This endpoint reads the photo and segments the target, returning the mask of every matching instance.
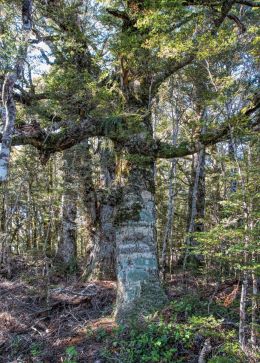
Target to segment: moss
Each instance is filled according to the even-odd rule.
[[[170,159],[171,158],[182,157],[192,153],[194,150],[194,145],[191,143],[184,142],[178,145],[178,147],[175,147],[169,144],[162,142],[159,143],[158,153],[157,151],[158,155],[157,156],[162,158],[166,158]]]
[[[141,324],[144,322],[145,318],[154,313],[158,310],[163,308],[167,303],[168,299],[163,288],[157,279],[150,279],[150,280],[143,282],[141,286],[140,296],[134,299],[131,303],[126,306],[119,307],[116,312],[115,317],[118,323],[126,323],[130,324],[134,322],[135,325],[139,323]]]
[[[131,205],[132,206],[122,207],[117,211],[116,216],[114,222],[117,225],[121,224],[122,222],[133,221],[139,221],[140,219],[140,213],[142,209],[142,204],[139,202],[136,202]]]
[[[72,257],[68,263],[63,263],[59,260],[56,260],[55,266],[55,270],[60,273],[63,274],[68,275],[72,275],[76,273],[78,269],[77,260],[74,256],[73,259]]]
[[[126,160],[127,160],[131,163],[135,165],[143,166],[145,169],[152,161],[153,163],[154,158],[152,156],[148,156],[139,154],[129,154],[126,156]]]

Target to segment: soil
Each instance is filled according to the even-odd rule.
[[[0,274],[0,363],[52,363],[65,362],[70,363],[74,361],[88,363],[101,363],[100,352],[103,346],[95,337],[94,331],[102,329],[108,332],[116,326],[112,315],[116,294],[116,284],[112,281],[99,281],[85,282],[81,280],[80,275],[65,277],[51,271],[47,275],[42,261],[30,262],[17,259],[12,262],[14,274],[8,278]]]

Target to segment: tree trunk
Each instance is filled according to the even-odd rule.
[[[243,276],[240,301],[240,313],[239,332],[239,343],[243,351],[246,351],[247,344],[246,339],[246,325],[247,327],[246,318],[246,303],[248,284],[248,273],[246,270],[243,275]]]
[[[150,160],[131,160],[131,156],[126,160],[120,163],[117,178],[124,182],[121,198],[117,211],[116,222],[117,271],[118,287],[116,309],[116,317],[118,321],[126,321],[134,317],[141,318],[148,313],[160,308],[167,300],[165,293],[160,283],[157,259],[156,244],[156,231],[154,186],[154,162]]]
[[[172,159],[171,164],[169,175],[169,193],[167,211],[167,220],[166,224],[163,238],[162,259],[162,274],[164,281],[166,277],[167,259],[167,248],[171,239],[175,205],[174,204],[174,198],[176,178],[176,169],[177,159]],[[173,106],[171,107],[172,129],[173,127],[172,134],[172,142],[173,146],[176,146],[179,129],[179,115],[177,110],[173,111]],[[170,244],[170,267],[172,267],[172,241]]]
[[[205,148],[202,148],[200,152],[197,154],[197,158],[194,179],[193,177],[194,183],[193,181],[192,188],[189,194],[189,204],[188,221],[187,232],[190,234],[196,232],[200,232],[204,230],[204,225],[203,221],[205,213]],[[196,246],[196,240],[192,236],[188,235],[186,239],[186,251],[183,265],[185,268],[187,260],[190,256],[190,248]],[[195,260],[197,262],[201,261],[201,256],[194,254]]]
[[[89,256],[87,270],[86,275],[88,276],[88,280],[116,280],[115,263],[115,232],[113,223],[114,211],[114,206],[104,202],[100,207],[99,213],[99,223],[100,223],[93,246],[91,252]]]
[[[162,274],[164,281],[166,277],[167,261],[167,247],[171,238],[172,229],[174,212],[174,198],[176,171],[176,159],[175,159],[171,161],[171,165],[169,175],[169,194],[168,198],[167,215],[167,220],[166,224],[163,238],[162,259]],[[172,254],[171,248],[170,248],[170,257]]]
[[[77,227],[76,223],[77,209],[77,192],[75,182],[76,182],[75,175],[75,167],[76,169],[75,160],[76,162],[75,153],[75,149],[69,149],[63,152],[64,168],[64,189],[62,199],[62,220],[60,241],[58,247],[57,256],[62,263],[65,269],[74,270],[76,266],[76,257],[77,253],[76,242],[76,233]]]
[[[0,183],[6,181],[8,173],[12,139],[14,131],[15,122],[16,116],[16,107],[13,95],[13,90],[16,82],[22,76],[27,50],[27,39],[29,35],[32,25],[32,0],[23,0],[22,5],[22,42],[19,48],[18,52],[18,56],[15,63],[14,71],[7,74],[5,78],[2,90],[2,102],[4,107],[3,114],[4,123],[4,127],[0,150]]]
[[[100,158],[100,165],[101,173],[100,177],[101,181],[101,188],[99,192],[93,192],[92,198],[95,200],[95,220],[91,221],[95,226],[93,230],[94,234],[91,241],[92,245],[91,251],[88,259],[88,263],[86,271],[86,275],[88,276],[88,280],[116,280],[115,255],[115,239],[114,216],[115,200],[114,202],[112,185],[114,181],[115,171],[115,167],[114,152],[113,152],[107,148],[101,149]],[[91,216],[89,215],[89,220]]]
[[[257,324],[258,304],[258,279],[254,270],[252,273],[252,308],[251,327],[251,339],[252,349],[255,351],[257,348]],[[255,261],[255,257],[253,254],[252,262],[254,263]]]
[[[192,206],[195,202],[195,213],[193,223],[193,231],[196,232],[204,231],[204,225],[203,221],[205,214],[205,153],[206,155],[204,147],[199,153],[194,155],[194,164],[192,167],[192,175],[190,188],[189,193],[189,206],[187,222],[187,231],[189,231],[192,217]],[[196,195],[196,202],[194,199]],[[196,185],[196,191],[194,189]],[[196,178],[198,179],[196,183]]]
[[[251,236],[250,236],[252,229],[251,216],[252,218],[251,205],[251,200],[246,198],[246,189],[245,178],[242,172],[241,167],[239,161],[237,157],[237,152],[232,130],[230,126],[229,153],[236,164],[237,169],[231,169],[235,172],[231,175],[234,176],[238,173],[241,184],[242,194],[242,202],[244,217],[244,227],[245,231],[244,244],[243,248],[244,252],[243,260],[244,266],[244,271],[242,271],[242,282],[240,302],[240,310],[239,333],[239,343],[242,350],[247,353],[247,313],[246,309],[249,279],[248,262],[248,249]],[[231,194],[237,190],[237,180],[232,180],[231,187]],[[249,156],[248,162],[249,166],[251,165]],[[250,156],[250,147],[249,149],[249,154]]]
[[[233,167],[231,167],[230,172],[230,192],[231,194],[236,192],[237,190],[237,183],[236,176],[237,172],[235,168]],[[236,147],[231,135],[231,138],[228,143],[228,151],[230,160],[233,164],[236,160]]]

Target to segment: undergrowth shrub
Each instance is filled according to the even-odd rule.
[[[232,327],[224,325],[224,318],[220,318],[217,310],[217,306],[213,305],[211,308],[214,313],[208,315],[208,302],[199,300],[197,296],[185,296],[182,300],[173,302],[159,314],[150,317],[145,324],[141,326],[132,324],[132,327],[121,326],[114,330],[112,334],[102,334],[106,347],[102,352],[102,356],[107,362],[138,363],[151,363],[155,362],[162,363],[166,363],[197,362],[201,350],[206,339],[210,339],[212,350],[208,357],[208,362],[213,363],[244,363],[247,361],[240,349],[237,340],[237,331]]]

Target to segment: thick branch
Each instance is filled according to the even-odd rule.
[[[183,5],[188,6],[217,6],[226,1],[214,0],[185,0],[187,1],[183,1]],[[255,1],[245,0],[236,0],[235,3],[245,5],[251,7],[258,7],[260,6],[260,2],[259,1],[253,2]]]
[[[44,130],[34,124],[29,132],[30,125],[25,125],[25,129],[16,130],[12,142],[13,145],[24,145],[29,144],[35,147],[39,150],[42,157],[46,161],[51,154],[70,148],[88,137],[107,137],[122,145],[122,147],[127,149],[130,154],[141,155],[152,159],[159,158],[166,158],[170,159],[190,155],[199,151],[202,147],[209,146],[228,139],[230,135],[230,126],[242,133],[249,128],[254,131],[258,131],[260,123],[258,112],[260,106],[259,102],[251,107],[230,119],[217,129],[209,131],[193,141],[189,142],[184,142],[176,146],[159,140],[155,140],[147,134],[139,133],[132,133],[123,127],[124,123],[123,119],[118,121],[118,123],[111,122],[107,127],[107,120],[94,119],[90,117],[78,123],[67,121],[55,124]],[[2,139],[2,135],[0,133],[0,143]],[[117,125],[121,122],[121,127]]]
[[[213,33],[216,33],[218,29],[224,21],[235,2],[235,0],[225,0],[227,1],[223,1],[223,3],[221,7],[221,11],[220,15],[215,21],[215,26],[213,30]]]
[[[254,107],[249,108],[244,112],[237,115],[230,119],[217,129],[206,133],[201,135],[198,139],[191,142],[184,142],[175,147],[165,142],[157,141],[158,145],[155,155],[158,158],[166,158],[171,159],[177,157],[182,157],[193,154],[201,150],[202,147],[209,146],[216,144],[219,142],[228,140],[230,137],[230,127],[233,127],[238,133],[242,133],[248,129],[258,132],[260,124],[260,119],[259,115],[255,115],[256,117],[251,118],[252,114],[253,114],[260,109],[260,104],[259,102],[253,106]],[[242,123],[241,120],[248,120]]]
[[[260,7],[260,2],[258,1],[256,2],[248,0],[237,0],[236,3],[244,5],[251,7]]]
[[[24,91],[20,93],[14,93],[14,97],[15,101],[24,105],[29,106],[33,104],[33,102],[34,102],[45,99],[49,99],[50,95],[47,93],[33,94],[35,93],[29,93],[25,91]],[[16,86],[13,88],[17,88]]]

